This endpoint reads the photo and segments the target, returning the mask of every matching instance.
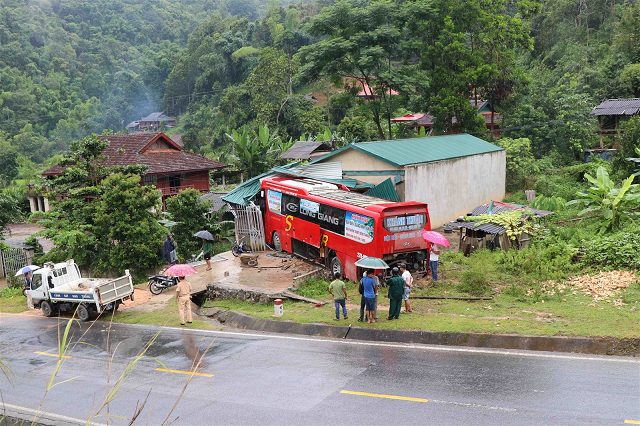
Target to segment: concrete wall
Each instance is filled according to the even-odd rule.
[[[506,166],[506,155],[504,150],[496,152],[430,163],[405,166],[405,199],[427,203],[429,207],[432,228],[438,227],[445,223],[464,215],[477,206],[493,200],[502,200],[505,194]]]

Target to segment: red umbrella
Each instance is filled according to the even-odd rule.
[[[184,264],[176,264],[165,270],[164,274],[168,276],[175,276],[179,277],[191,275],[196,274],[197,270],[190,265]]]
[[[450,244],[446,238],[446,237],[439,233],[440,232],[432,231],[423,231],[421,234],[426,241],[436,244],[441,245],[448,247],[450,246]]]

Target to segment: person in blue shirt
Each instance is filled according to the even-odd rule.
[[[377,291],[377,287],[373,278],[372,279],[373,271],[368,271],[367,275],[363,277],[361,281],[363,285],[364,289],[363,295],[365,300],[365,304],[366,314],[367,323],[375,323],[375,295]]]

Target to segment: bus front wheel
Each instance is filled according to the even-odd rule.
[[[343,266],[341,260],[336,256],[332,258],[331,263],[331,271],[334,278],[335,278],[336,273],[339,273],[342,278],[344,276],[343,271]]]
[[[272,240],[274,248],[277,252],[283,251],[282,250],[282,246],[281,239],[278,232],[276,230],[273,234]]]

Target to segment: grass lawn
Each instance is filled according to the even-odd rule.
[[[166,308],[156,310],[152,312],[132,311],[118,311],[113,317],[114,322],[133,324],[141,324],[176,327],[181,327],[179,316],[178,306],[176,298],[172,297],[167,303]],[[186,324],[184,328],[215,329],[219,328],[207,322],[200,320],[194,315],[193,324]],[[100,318],[104,321],[110,321],[112,317],[110,314],[106,314]]]
[[[552,295],[533,290],[529,296],[503,284],[504,291],[493,294],[493,300],[466,301],[456,300],[412,300],[413,313],[401,315],[399,320],[388,321],[388,300],[382,296],[387,293],[384,287],[380,292],[379,300],[380,310],[378,314],[380,320],[374,324],[358,323],[360,298],[354,283],[349,283],[347,304],[357,305],[350,310],[348,320],[334,321],[334,305],[323,281],[309,281],[298,290],[300,294],[329,302],[322,307],[300,302],[284,301],[284,316],[280,318],[273,317],[273,306],[233,300],[215,301],[216,304],[262,319],[272,319],[305,323],[325,323],[335,325],[348,325],[386,329],[421,330],[456,332],[468,332],[560,336],[602,336],[620,338],[640,337],[640,287],[637,282],[618,295],[626,305],[615,307],[613,302],[602,301],[594,302],[593,298],[571,288],[564,289]],[[457,276],[454,269],[444,267],[441,271],[441,280],[437,286],[415,291],[412,295],[439,296],[470,296],[458,290]]]
[[[0,291],[0,312],[5,313],[18,313],[23,312],[28,310],[27,301],[26,297],[22,295],[22,288],[5,288]]]

